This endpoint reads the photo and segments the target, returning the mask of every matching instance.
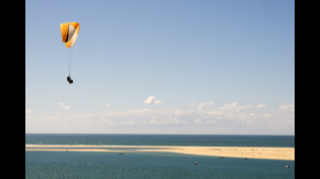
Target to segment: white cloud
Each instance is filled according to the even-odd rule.
[[[226,113],[225,116],[227,118],[234,118],[234,114],[230,113]]]
[[[211,115],[221,115],[225,113],[224,111],[219,111],[215,110],[217,111],[210,111],[206,114]]]
[[[70,109],[70,106],[64,105],[63,103],[59,103],[60,106],[64,108],[62,109]]]
[[[33,111],[29,109],[27,109],[25,110],[26,118],[30,118],[31,117],[30,113],[34,112]]]
[[[180,116],[183,112],[179,110],[178,110],[174,113],[178,116]]]
[[[102,103],[103,107],[104,106],[110,107],[110,104],[106,103]]]
[[[149,104],[162,104],[163,102],[164,101],[156,100],[154,96],[153,95],[149,97],[144,101],[144,103]]]
[[[128,112],[135,113],[148,113],[151,111],[148,109],[141,109],[139,110],[128,110]]]
[[[201,125],[206,124],[215,123],[216,121],[212,119],[211,120],[207,120],[203,121],[202,119],[197,119],[193,120],[193,123]]]
[[[261,116],[265,118],[274,117],[274,115],[267,113],[268,114],[263,114],[265,115]]]
[[[207,106],[212,106],[213,105],[213,101],[206,103],[200,103],[200,105],[198,107],[199,111],[200,110]]]
[[[253,108],[262,109],[267,107],[264,105],[254,105],[240,106],[234,102],[218,107],[214,110],[210,111],[193,109],[195,110],[157,110],[143,109],[120,111],[104,111],[97,113],[84,113],[72,114],[63,113],[59,115],[50,115],[41,113],[26,120],[27,131],[30,132],[79,132],[94,133],[98,132],[105,133],[169,133],[198,133],[217,134],[221,133],[226,134],[248,133],[257,134],[294,134],[294,117],[293,113],[283,112],[279,110],[272,113],[265,113],[259,114],[255,112],[239,112],[238,109],[249,109]],[[30,109],[26,109],[26,113],[34,115]],[[62,108],[67,106],[62,103],[58,103]],[[213,105],[213,101],[205,104]]]
[[[29,109],[25,109],[27,110],[25,111],[27,116],[28,113],[32,113],[33,111]]]
[[[152,117],[152,120],[141,120],[141,122],[144,122],[146,124],[153,124],[166,125],[175,124],[173,125],[182,124],[186,124],[187,122],[183,120],[181,120],[176,117],[172,118],[172,116],[170,115],[166,117],[165,116],[163,117],[160,116],[156,117]]]
[[[159,100],[155,100],[154,103],[155,104],[162,104],[163,102]]]
[[[260,104],[261,105],[256,105],[255,108],[266,108],[266,105]]]
[[[196,106],[196,104],[194,103],[190,103],[187,105],[192,106]]]
[[[192,121],[196,124],[202,124],[202,123],[201,119],[196,119]]]
[[[160,123],[156,117],[152,117],[152,119],[150,121],[146,120],[144,120],[144,123],[147,124],[160,124]]]
[[[197,104],[193,102],[194,103],[189,103],[188,106],[199,106],[197,108],[200,110],[205,108],[207,106],[212,106],[214,104],[212,100],[211,102],[205,103],[205,102],[198,104]]]
[[[127,119],[129,120],[123,122],[123,124],[134,125],[135,123],[135,121],[131,119]]]
[[[229,103],[228,105],[228,103],[223,106],[225,107],[221,107],[217,109],[219,110],[226,110],[235,109],[239,106],[236,105],[239,105],[235,102],[231,103]]]
[[[293,103],[289,104],[281,104],[280,102],[280,106],[279,109],[285,111],[294,111],[294,104]]]
[[[180,123],[180,120],[176,117],[175,116],[173,124],[174,123],[175,124]]]
[[[235,102],[231,103],[228,103],[223,106],[225,107],[221,107],[217,109],[220,110],[234,110],[238,112],[242,112],[246,110],[244,109],[256,108],[260,109],[262,108],[266,108],[266,105],[262,104],[254,106],[253,105],[241,106],[237,106],[239,105]]]
[[[266,108],[266,105],[261,104],[259,105],[254,106],[252,105],[244,106],[240,106],[236,108],[236,111],[240,112],[241,111],[245,111],[245,109],[256,108],[261,109],[262,108]]]
[[[181,110],[176,110],[175,113],[175,115],[180,116],[180,115],[189,114],[193,114],[196,112],[193,110],[189,110],[185,111]]]

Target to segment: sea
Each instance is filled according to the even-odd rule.
[[[133,179],[192,179],[196,178],[207,179],[215,178],[220,179],[254,179],[290,179],[295,178],[295,161],[284,160],[249,159],[226,157],[223,160],[218,157],[181,154],[161,152],[127,152],[120,156],[115,152],[67,152],[25,151],[25,178],[80,178]],[[157,135],[111,134],[25,134],[25,144],[50,145],[129,145],[154,146],[230,146],[253,147],[294,147],[294,136],[246,135]],[[198,161],[198,165],[194,164]],[[289,164],[289,168],[285,167]]]

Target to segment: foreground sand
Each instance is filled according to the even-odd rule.
[[[130,152],[169,152],[187,154],[208,156],[227,157],[248,158],[265,159],[288,160],[294,160],[294,155],[295,149],[291,148],[261,147],[225,147],[197,146],[134,146],[112,145],[26,145],[26,151],[50,151],[87,152],[123,152],[121,153]]]

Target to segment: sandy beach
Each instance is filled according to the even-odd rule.
[[[198,155],[209,156],[226,157],[249,158],[264,159],[287,160],[294,160],[294,153],[295,149],[293,148],[259,147],[222,147],[200,146],[135,146],[113,145],[26,145],[26,151],[49,151],[88,152],[123,152],[121,153],[130,152],[169,152],[185,154]]]

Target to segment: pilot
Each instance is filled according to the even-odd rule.
[[[73,82],[73,81],[69,75],[67,78],[67,80],[69,83],[70,84],[74,83]]]

